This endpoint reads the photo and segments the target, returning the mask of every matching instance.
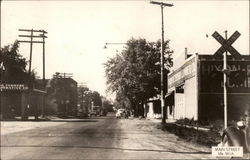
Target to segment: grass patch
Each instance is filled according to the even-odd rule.
[[[184,139],[190,142],[201,144],[209,147],[217,145],[221,141],[221,137],[219,133],[219,130],[215,129],[214,129],[207,131],[202,131],[192,128],[188,128],[184,126],[180,126],[174,123],[169,123],[165,124],[159,124],[158,129],[160,129],[164,131],[167,131],[176,135],[180,138]]]

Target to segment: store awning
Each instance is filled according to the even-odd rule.
[[[170,92],[167,94],[166,93],[165,100],[165,104],[168,105],[174,105],[174,93],[176,92],[172,91]]]

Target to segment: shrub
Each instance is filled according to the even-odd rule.
[[[173,123],[169,124],[160,125],[162,126],[157,128],[161,128],[164,131],[169,131],[167,132],[173,133],[179,137],[191,142],[200,144],[205,145],[209,147],[216,145],[219,143],[220,143],[220,135],[218,131],[216,131],[212,130],[207,132],[196,130],[198,129],[191,128],[187,128],[180,126],[177,125]]]

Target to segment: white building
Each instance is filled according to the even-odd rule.
[[[206,120],[223,119],[224,115],[223,86],[223,74],[221,71],[223,68],[223,57],[215,57],[212,55],[200,55],[196,54],[187,58],[173,71],[168,75],[168,93],[165,98],[168,116],[169,119],[178,119],[187,118],[197,120]],[[227,78],[228,104],[228,112],[227,112],[229,120],[235,120],[239,119],[239,115],[243,115],[245,111],[250,105],[250,55],[242,55],[240,59],[236,59],[232,56],[228,56],[228,69],[232,71]],[[154,115],[152,108],[154,107],[153,102],[150,102],[148,108],[148,115]]]

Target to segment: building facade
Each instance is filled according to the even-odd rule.
[[[33,89],[29,89],[27,84],[15,84],[3,83],[5,84],[0,84],[0,100],[1,110],[0,114],[1,119],[12,119],[16,117],[22,117],[22,119],[26,119],[30,116],[35,116],[36,118],[43,113],[43,108],[46,92],[42,90],[31,88]]]
[[[186,59],[181,66],[171,73],[169,74],[168,81],[168,93],[166,97],[166,103],[168,110],[168,118],[177,119],[187,118],[197,120],[206,120],[223,119],[224,115],[223,86],[223,58],[221,57],[217,58],[212,55],[201,55],[195,54]],[[228,101],[228,112],[227,112],[229,120],[237,120],[239,116],[244,114],[250,104],[250,56],[244,54],[240,59],[236,59],[231,56],[228,56],[228,69],[232,72],[228,72],[227,81]]]
[[[52,81],[51,82],[51,89],[50,89],[48,97],[50,97],[50,101],[52,101],[57,105],[56,109],[56,113],[57,115],[65,117],[70,115],[71,116],[76,116],[77,112],[78,95],[77,90],[77,82],[73,79],[69,77],[54,77]]]

